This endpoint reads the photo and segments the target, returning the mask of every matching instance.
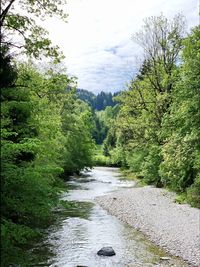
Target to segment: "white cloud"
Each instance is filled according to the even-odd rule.
[[[66,10],[69,15],[68,23],[66,24],[55,19],[50,20],[46,25],[50,32],[51,37],[61,48],[66,56],[66,63],[69,73],[78,77],[78,87],[96,92],[101,90],[108,91],[114,91],[123,89],[125,83],[134,72],[136,65],[136,55],[141,54],[131,39],[133,33],[139,30],[145,17],[161,14],[161,12],[169,18],[180,12],[184,14],[188,21],[189,28],[198,24],[198,0],[118,0],[68,0]]]

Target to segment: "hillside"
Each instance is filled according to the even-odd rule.
[[[119,94],[119,92],[113,93],[113,95],[110,91],[109,93],[105,92],[101,92],[96,95],[93,93],[87,90],[81,89],[77,89],[77,93],[79,98],[84,101],[88,103],[93,109],[98,111],[103,110],[108,106],[114,107],[117,103],[113,98]]]

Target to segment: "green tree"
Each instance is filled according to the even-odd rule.
[[[88,105],[83,102],[79,100],[77,101],[75,94],[72,101],[66,101],[64,105],[64,109],[62,115],[62,130],[65,137],[64,149],[62,155],[64,162],[64,170],[66,174],[78,173],[86,167],[92,167],[92,158],[94,146],[94,142],[92,139],[92,132],[93,128],[92,113]]]
[[[2,233],[1,231],[2,256],[1,260],[3,266],[8,266],[13,263],[29,264],[24,262],[25,258],[24,249],[28,242],[39,233],[35,230],[39,227],[46,224],[50,218],[50,211],[55,202],[57,194],[56,185],[57,175],[63,171],[57,160],[59,148],[57,144],[58,137],[56,135],[58,128],[56,124],[57,119],[56,106],[49,103],[49,101],[37,95],[47,91],[45,85],[45,79],[32,68],[26,66],[22,66],[17,68],[18,77],[14,84],[11,88],[5,87],[1,88],[1,96],[3,100],[1,104],[2,123],[1,128],[1,193],[1,199]],[[54,123],[49,124],[48,116],[51,114]]]
[[[31,258],[27,253],[28,248],[33,240],[41,234],[41,229],[51,223],[52,209],[57,203],[61,182],[59,176],[65,172],[77,172],[84,168],[91,165],[92,141],[90,133],[90,110],[75,98],[75,89],[66,90],[74,85],[74,80],[63,73],[53,72],[54,65],[48,71],[41,73],[29,64],[16,64],[11,56],[11,52],[24,53],[35,58],[40,58],[44,55],[52,57],[58,62],[62,56],[57,48],[52,46],[51,42],[47,37],[47,32],[34,21],[34,14],[38,18],[44,18],[55,14],[65,19],[65,14],[60,8],[65,1],[39,1],[25,0],[19,1],[11,0],[9,1],[1,1],[0,5],[0,72],[1,106],[1,245],[1,265],[6,267],[16,263],[22,266],[29,266]],[[65,131],[69,125],[71,129]],[[18,8],[21,13],[17,12]]]
[[[1,96],[2,100],[1,111],[2,116],[1,133],[2,140],[1,145],[1,200],[2,230],[1,234],[2,252],[2,266],[8,266],[12,263],[19,263],[23,266],[30,265],[26,261],[26,247],[31,240],[39,234],[38,230],[51,222],[51,209],[56,203],[59,191],[59,185],[61,180],[57,180],[64,171],[67,173],[74,173],[91,166],[92,150],[93,146],[91,137],[90,120],[91,114],[87,105],[77,100],[75,90],[66,91],[66,87],[71,87],[73,79],[61,73],[56,73],[51,70],[41,75],[35,68],[27,64],[23,64],[12,70],[15,82],[12,87],[3,87]],[[18,77],[15,81],[14,71],[18,72]],[[9,84],[13,84],[10,79]]]
[[[170,103],[171,105],[172,95],[177,77],[177,63],[182,46],[183,35],[185,26],[183,17],[179,15],[176,16],[170,21],[162,15],[160,16],[147,18],[144,23],[143,29],[134,35],[134,39],[142,48],[144,52],[144,60],[139,73],[130,83],[127,91],[123,92],[118,98],[121,103],[121,107],[117,123],[121,140],[124,140],[124,149],[129,153],[126,153],[128,165],[132,164],[136,161],[132,158],[137,157],[137,172],[141,170],[140,175],[144,177],[149,183],[155,183],[160,186],[162,184],[159,173],[159,166],[162,161],[161,147],[163,143],[162,132],[162,121],[164,117],[169,111]],[[138,160],[141,160],[140,165]]]
[[[200,121],[200,93],[199,89],[200,83],[200,27],[198,26],[193,29],[191,34],[184,40],[184,47],[182,55],[182,64],[180,68],[180,76],[174,92],[173,99],[169,114],[165,117],[164,124],[165,131],[162,133],[165,137],[165,142],[162,149],[164,160],[161,166],[160,172],[164,183],[177,191],[182,192],[188,189],[188,198],[191,203],[199,206],[200,200]]]
[[[42,55],[47,56],[53,57],[58,60],[62,57],[57,46],[53,46],[51,41],[48,37],[48,32],[42,27],[36,23],[36,17],[42,19],[46,18],[47,16],[51,17],[56,15],[60,18],[65,20],[67,16],[63,11],[63,5],[66,3],[65,0],[54,1],[52,0],[43,0],[39,1],[25,0],[17,1],[19,0],[2,0],[0,3],[0,49],[5,46],[15,51],[16,49],[22,53],[26,53],[26,54],[35,58],[41,58]],[[14,42],[12,37],[12,36],[14,36]]]

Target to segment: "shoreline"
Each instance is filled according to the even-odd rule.
[[[200,266],[200,210],[197,208],[193,208],[186,204],[179,204],[174,202],[176,194],[168,191],[165,189],[156,188],[151,186],[141,187],[128,189],[124,189],[96,198],[96,202],[103,208],[107,210],[110,214],[115,216],[122,221],[132,226],[132,227],[146,235],[148,239],[168,252],[172,255],[177,256],[193,266]]]

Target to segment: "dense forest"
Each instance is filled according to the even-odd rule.
[[[117,106],[118,102],[116,98],[120,93],[118,92],[112,94],[112,93],[101,92],[96,95],[93,93],[87,90],[83,89],[78,89],[77,88],[76,93],[79,99],[80,99],[86,103],[91,107],[93,118],[93,125],[92,136],[94,140],[97,145],[102,145],[104,140],[106,137],[110,126],[109,123],[110,123],[109,118],[113,115],[111,115],[115,109],[115,114],[118,109]]]
[[[184,24],[183,16],[176,15],[172,22],[163,16],[147,18],[143,27],[133,38],[141,47],[144,53],[144,60],[138,73],[130,82],[127,89],[117,96],[117,101],[119,101],[119,111],[117,114],[110,112],[110,126],[106,137],[103,143],[103,147],[104,155],[107,156],[107,164],[113,164],[127,168],[137,177],[147,184],[153,184],[159,187],[166,187],[179,193],[181,201],[187,200],[191,204],[200,208],[200,46],[199,42],[200,38],[200,26],[195,27],[187,37],[185,37]]]
[[[90,106],[91,106],[93,110],[95,110],[99,111],[103,110],[108,106],[114,107],[117,103],[117,101],[115,98],[118,94],[119,96],[119,92],[113,93],[101,92],[96,95],[93,93],[89,91],[82,89],[77,89],[77,94],[80,99],[84,101]]]
[[[70,174],[79,172],[86,167],[92,167],[92,154],[94,143],[92,136],[93,125],[91,108],[77,97],[74,78],[67,76],[63,70],[55,71],[53,65],[61,61],[62,55],[57,48],[52,46],[50,41],[46,36],[46,32],[35,23],[32,18],[16,13],[12,6],[13,1],[3,1],[2,5],[1,22],[0,80],[1,94],[1,257],[1,266],[9,266],[16,263],[26,266],[30,265],[25,261],[31,257],[26,254],[27,248],[31,241],[40,236],[43,228],[51,223],[52,215],[52,208],[57,204],[59,192],[64,189],[62,181]],[[60,8],[62,1],[58,3],[51,1],[42,1],[44,9],[40,7],[40,2],[34,1],[20,1],[27,11],[39,16],[56,14],[64,19],[65,15]],[[38,59],[42,57],[50,57],[54,63],[41,72],[31,61],[21,62],[16,60],[17,53],[26,54],[29,59]],[[10,37],[13,32],[22,36],[22,46],[17,41],[12,43]]]
[[[70,78],[58,64],[64,57],[57,47],[52,46],[45,30],[39,26],[33,18],[16,12],[13,6],[14,1],[2,1],[0,20],[0,72],[1,106],[1,264],[6,267],[16,263],[26,267],[26,249],[30,241],[41,235],[43,228],[51,223],[53,207],[58,204],[59,194],[64,188],[64,180],[71,174],[78,173],[86,167],[90,168],[95,164],[104,164],[129,169],[135,176],[146,183],[178,191],[191,205],[200,207],[200,47],[200,26],[195,27],[187,37],[184,30],[184,19],[178,15],[171,21],[163,16],[147,18],[142,29],[133,36],[134,41],[140,45],[144,52],[144,58],[138,73],[129,83],[127,90],[114,94],[102,92],[96,95],[85,90],[77,90],[74,76]],[[40,17],[56,15],[65,21],[67,16],[62,10],[63,1],[45,0],[41,2],[28,0],[20,1],[22,10]],[[41,71],[36,62],[50,57],[52,63]],[[96,144],[102,146],[102,155],[95,155]],[[16,59],[18,54],[26,55],[24,61]],[[17,42],[20,37],[21,43]]]

